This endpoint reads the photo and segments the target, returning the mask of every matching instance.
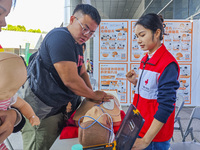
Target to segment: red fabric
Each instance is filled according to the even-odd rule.
[[[66,122],[66,126],[76,126],[75,121],[76,120],[73,120],[74,115],[76,111],[75,111]]]
[[[60,135],[60,139],[76,138],[78,137],[78,127],[76,126],[68,126],[64,127]]]
[[[66,124],[67,126],[62,129],[64,130],[62,130],[60,135],[60,139],[76,138],[78,137],[78,128],[75,124],[75,121],[73,119],[74,113],[76,112],[74,112],[71,117],[67,120]],[[114,126],[113,128],[115,135],[117,132],[118,131],[123,119],[124,119],[125,115],[125,112],[122,110],[120,111],[121,115],[121,122],[119,126]]]
[[[125,113],[123,110],[120,111],[121,115],[121,122],[119,126],[114,126],[113,128],[115,135],[119,129],[122,122],[126,114]]]

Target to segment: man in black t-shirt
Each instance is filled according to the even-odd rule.
[[[43,41],[39,50],[39,55],[40,55],[44,65],[49,68],[52,75],[60,87],[69,94],[69,97],[66,97],[66,101],[69,101],[70,96],[75,98],[72,100],[70,100],[70,105],[72,109],[68,113],[72,114],[78,106],[80,102],[80,96],[99,101],[105,101],[114,97],[108,96],[104,91],[93,91],[84,63],[83,58],[83,51],[81,45],[87,41],[93,34],[97,28],[100,23],[101,19],[99,14],[97,10],[93,6],[86,4],[78,4],[75,9],[72,16],[70,18],[70,24],[66,27],[55,28],[48,33],[45,37]],[[60,133],[62,129],[63,121],[63,113],[56,113],[56,114],[41,120],[41,124],[36,128],[31,126],[29,122],[26,122],[25,126],[22,131],[24,150],[29,150],[33,149],[40,150],[48,150],[54,142]],[[48,99],[42,101],[47,104],[50,103]],[[40,106],[39,105],[38,108],[45,109]],[[66,107],[66,105],[62,107]]]

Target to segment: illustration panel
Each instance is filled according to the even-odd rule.
[[[127,64],[123,63],[100,63],[99,66],[99,89],[105,91],[116,91],[120,100],[121,103],[127,103],[127,81],[125,76],[127,72]]]
[[[112,21],[108,22],[102,21],[99,28],[100,29],[99,46],[99,61],[126,61],[128,60],[127,56],[128,50],[128,21]]]

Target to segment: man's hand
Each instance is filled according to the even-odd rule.
[[[111,101],[108,99],[113,99],[114,97],[110,95],[109,95],[103,91],[97,91],[93,92],[95,93],[95,99],[92,99],[98,101],[98,102],[107,101]]]
[[[2,124],[0,126],[0,143],[2,143],[13,131],[14,125],[16,121],[17,115],[15,111],[16,110],[10,109],[12,110],[7,110],[5,111],[1,110],[0,113],[0,117]]]
[[[136,76],[137,76],[135,71],[134,70],[130,70],[130,71],[126,73],[126,76],[127,80],[135,85],[137,84],[137,81]]]

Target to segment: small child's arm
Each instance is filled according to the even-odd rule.
[[[34,112],[31,106],[24,100],[19,97],[17,97],[17,101],[11,106],[18,108],[23,115],[28,119],[32,126],[37,125],[41,124],[40,123],[40,120],[39,119]]]

